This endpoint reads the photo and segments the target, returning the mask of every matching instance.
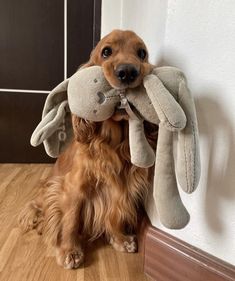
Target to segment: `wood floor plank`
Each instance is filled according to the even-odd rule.
[[[144,274],[142,268],[143,268],[142,261],[140,254],[128,254],[117,252],[109,245],[105,244],[101,239],[86,245],[85,250],[85,262],[83,266],[77,270],[66,270],[58,266],[56,262],[53,249],[47,247],[43,242],[43,238],[32,231],[23,235],[17,226],[17,217],[24,204],[33,198],[38,190],[40,181],[44,179],[50,174],[52,164],[0,164],[0,174],[2,180],[0,184],[0,280],[3,281],[120,281],[145,281],[149,280]]]
[[[13,228],[10,233],[7,239],[3,245],[0,252],[0,271],[1,273],[5,266],[8,261],[11,254],[14,249],[20,235],[20,230],[16,228]]]
[[[116,252],[117,260],[117,264],[118,270],[120,273],[120,280],[127,281],[131,281],[129,274],[128,267],[126,260],[122,258],[122,255],[121,257],[120,253]]]
[[[77,270],[77,277],[76,281],[84,281],[85,279],[85,270],[83,265],[82,267]]]
[[[20,167],[15,167],[17,168],[13,169],[12,170],[8,175],[4,175],[4,179],[0,184],[0,197],[3,196],[2,194],[5,190],[7,186],[11,183],[16,176],[20,173],[21,169]]]

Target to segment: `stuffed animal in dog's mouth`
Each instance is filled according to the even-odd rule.
[[[182,202],[177,188],[176,175],[181,187],[185,192],[190,193],[197,187],[200,176],[200,164],[198,134],[196,114],[194,103],[187,86],[185,77],[179,69],[171,67],[155,67],[150,74],[144,77],[142,85],[132,89],[124,89],[120,90],[112,88],[105,78],[102,67],[92,66],[80,70],[57,86],[48,96],[43,112],[42,120],[32,135],[31,144],[36,146],[43,142],[47,153],[52,157],[56,157],[65,149],[72,139],[72,132],[71,113],[84,119],[97,122],[107,120],[118,110],[128,114],[129,126],[129,138],[131,161],[135,166],[147,168],[155,164],[155,174],[153,194],[161,222],[168,228],[182,228],[189,222],[189,215]],[[159,134],[156,155],[145,137],[143,126],[143,120],[159,125]],[[173,157],[173,132],[177,132],[178,139],[177,160]],[[176,174],[173,166],[176,165]]]

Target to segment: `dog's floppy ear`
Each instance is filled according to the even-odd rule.
[[[81,65],[78,70],[85,68],[90,67],[95,65],[91,58],[89,58],[91,59],[87,62]]]
[[[92,66],[96,65],[94,61],[95,60],[95,56],[94,52],[95,54],[95,49],[93,49],[90,55],[89,61],[88,61],[85,63],[81,65],[80,66],[78,70]]]
[[[47,153],[50,157],[57,157],[66,147],[70,142],[72,138],[73,134],[72,128],[71,115],[68,104],[67,97],[67,88],[69,80],[70,79],[66,79],[52,90],[48,96],[45,103],[42,115],[42,119],[34,131],[31,137],[30,141],[32,146],[37,146],[43,142],[45,149]]]

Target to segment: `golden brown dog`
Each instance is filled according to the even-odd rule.
[[[72,115],[72,119],[75,139],[68,148],[58,159],[53,168],[52,173],[40,190],[38,197],[27,205],[19,217],[19,223],[25,231],[35,228],[45,236],[46,242],[55,247],[57,262],[65,268],[77,268],[84,260],[83,246],[84,240],[91,240],[103,235],[116,250],[127,252],[137,252],[137,242],[133,234],[137,225],[138,211],[146,196],[150,182],[151,169],[139,168],[131,164],[128,139],[128,116],[117,109],[115,114],[108,120],[101,122],[90,122]],[[118,88],[137,87],[141,83],[144,76],[150,72],[151,66],[148,62],[148,54],[145,44],[134,32],[115,30],[101,40],[91,54],[90,60],[83,67],[98,65],[102,66],[106,78],[113,87]],[[157,126],[145,122],[145,130],[148,140],[153,147],[156,145],[157,131]]]

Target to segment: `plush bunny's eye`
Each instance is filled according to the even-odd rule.
[[[106,58],[112,55],[112,49],[109,47],[105,47],[102,51],[102,57],[105,58]]]
[[[142,48],[140,48],[139,50],[138,48],[137,54],[140,59],[143,60],[146,58],[147,54],[146,50]]]

